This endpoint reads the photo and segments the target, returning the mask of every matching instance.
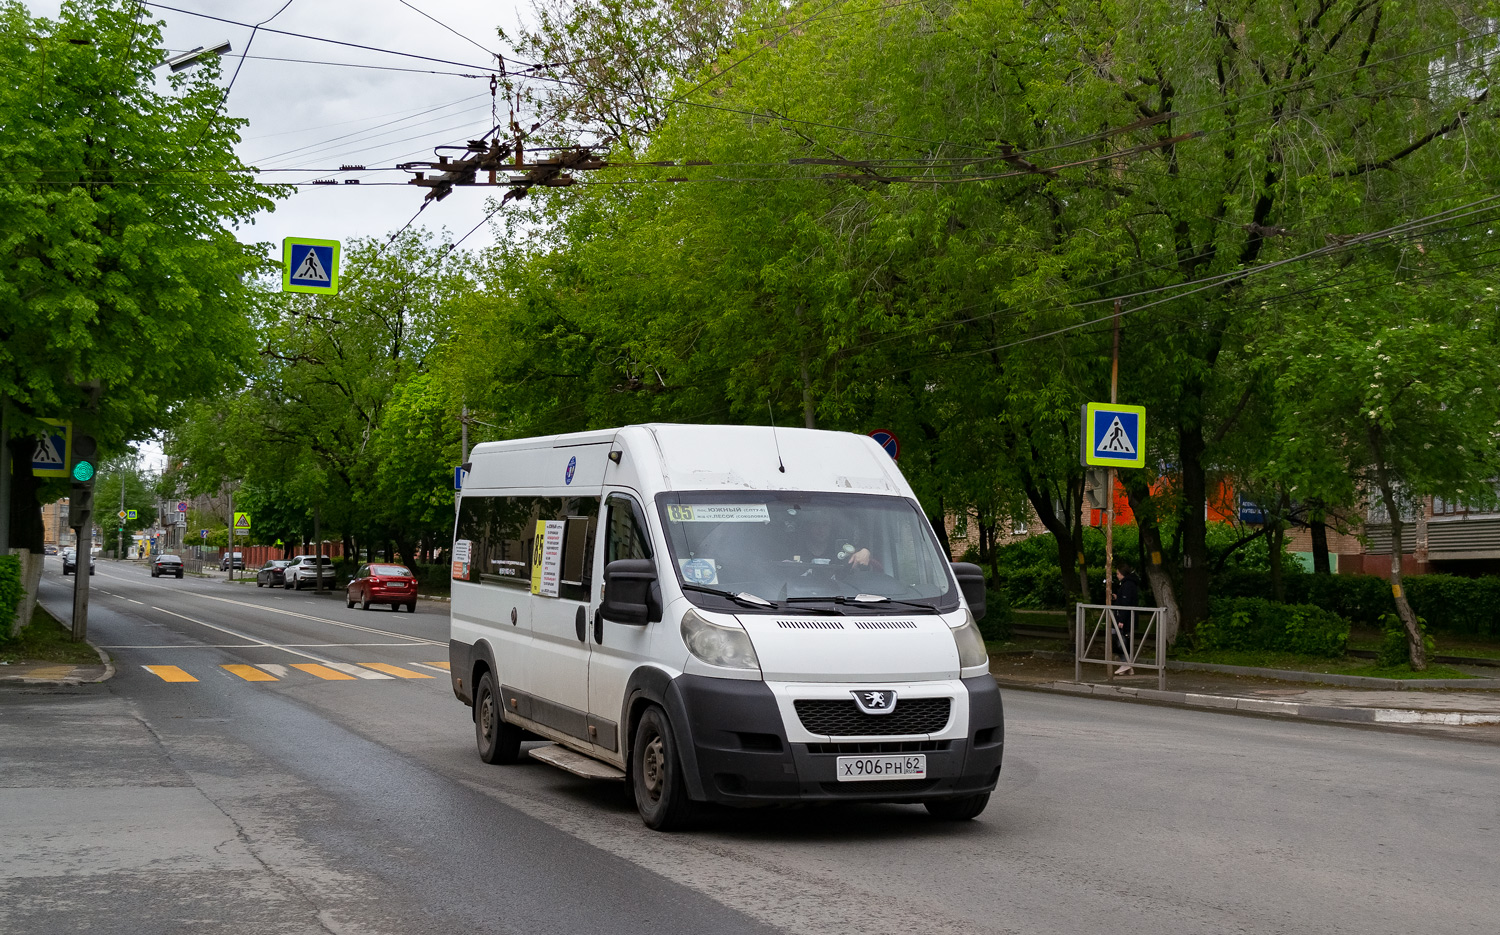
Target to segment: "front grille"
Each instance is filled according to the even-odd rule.
[[[873,630],[904,629],[918,629],[918,625],[914,621],[906,620],[859,620],[855,621],[855,626],[860,629]]]
[[[843,624],[836,620],[822,619],[798,619],[796,620],[781,620],[777,621],[779,627],[785,629],[843,629]]]
[[[812,743],[806,745],[809,754],[840,755],[870,755],[939,752],[950,750],[951,741],[927,741],[883,741]]]
[[[888,714],[868,715],[860,711],[852,699],[845,700],[799,699],[794,701],[794,707],[805,729],[812,733],[833,736],[874,736],[928,734],[939,732],[946,727],[950,716],[951,698],[899,698],[895,709]]]

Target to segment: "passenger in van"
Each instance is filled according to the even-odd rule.
[[[792,547],[793,554],[790,561],[818,565],[845,564],[852,568],[866,568],[879,572],[884,572],[881,563],[873,557],[869,548],[859,547],[853,541],[856,537],[837,534],[834,518],[828,510],[816,509],[800,511],[796,530],[800,538]]]

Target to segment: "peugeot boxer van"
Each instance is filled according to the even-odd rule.
[[[977,565],[950,564],[896,463],[872,438],[847,433],[748,426],[655,424],[576,434],[481,444],[474,449],[461,493],[453,546],[450,662],[453,691],[473,712],[479,754],[486,763],[517,762],[524,739],[554,741],[527,753],[580,775],[627,781],[646,825],[664,830],[685,825],[698,802],[748,806],[802,802],[871,801],[922,803],[937,818],[964,820],[981,813],[998,781],[1004,745],[1001,701],[975,621],[984,614],[983,578]]]

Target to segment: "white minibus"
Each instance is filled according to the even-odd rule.
[[[984,614],[984,581],[978,566],[950,563],[894,460],[870,437],[837,432],[752,426],[654,424],[477,445],[463,482],[453,544],[450,663],[453,691],[473,712],[479,754],[488,763],[515,763],[526,739],[553,741],[527,753],[579,775],[626,780],[646,825],[663,831],[688,824],[698,802],[731,805],[869,801],[921,803],[938,818],[963,820],[980,814],[999,778],[1003,746],[1002,704],[975,621]]]

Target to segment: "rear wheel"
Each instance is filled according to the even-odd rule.
[[[366,598],[361,601],[361,609],[365,611],[369,611],[371,607],[371,602]]]
[[[257,579],[257,587],[259,588],[264,587],[264,583],[258,578]]]
[[[941,820],[954,821],[966,821],[974,818],[984,811],[990,797],[989,792],[971,795],[925,802],[925,807],[933,817]]]
[[[180,570],[175,576],[176,578],[181,579],[184,577],[184,573]]]
[[[671,831],[683,829],[692,822],[693,806],[687,795],[680,758],[668,716],[661,708],[653,706],[645,711],[637,727],[631,754],[630,782],[639,814],[646,825],[654,830]]]
[[[522,729],[504,721],[492,676],[486,672],[480,679],[475,692],[475,718],[476,742],[481,761],[491,764],[514,764],[519,760]]]
[[[415,602],[411,602],[406,605],[407,613],[415,613],[416,607]]]

